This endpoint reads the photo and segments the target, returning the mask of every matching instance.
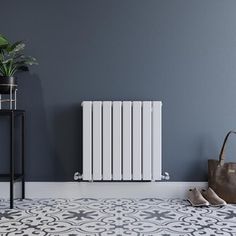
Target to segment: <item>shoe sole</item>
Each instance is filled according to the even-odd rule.
[[[215,207],[222,207],[227,205],[227,203],[225,204],[217,204],[219,205],[210,204],[210,206]]]
[[[208,203],[200,204],[193,204],[190,199],[187,199],[192,206],[195,207],[204,207],[202,206],[207,207],[211,204]]]

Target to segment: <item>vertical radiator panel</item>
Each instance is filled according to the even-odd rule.
[[[97,180],[101,180],[101,169],[102,155],[101,157],[102,152],[102,148],[101,143],[102,139],[101,134],[102,136],[101,127],[101,114],[102,103],[100,102],[93,102],[93,179]]]
[[[83,179],[86,180],[91,180],[92,178],[92,125],[92,102],[83,102],[82,107],[83,105]]]
[[[121,154],[122,156],[121,147],[121,104],[123,104],[119,101],[115,101],[117,102],[113,102],[113,180],[121,180]]]
[[[143,160],[142,158],[143,164],[143,180],[151,180],[151,175],[152,171],[151,166],[151,154],[152,150],[151,149],[152,147],[151,142],[152,144],[151,133],[151,112],[152,106],[151,102],[143,102],[143,144]]]
[[[131,151],[132,153],[131,146],[132,148],[131,139],[131,102],[127,101],[125,102],[123,102],[123,180],[131,180],[132,176],[131,175]]]
[[[133,180],[141,180],[141,102],[133,102]]]
[[[161,109],[162,103],[160,102],[153,102],[153,180],[161,180],[161,170],[162,166],[161,159],[162,152],[161,141],[162,143],[161,136],[161,122],[162,124],[161,117]]]
[[[112,142],[111,144],[112,139],[111,135],[112,133],[111,120],[112,102],[106,101],[107,102],[103,102],[103,114],[102,119],[103,117],[102,123],[103,121],[103,155],[103,180],[111,180],[111,163],[112,157],[111,153],[112,149]]]
[[[83,180],[88,181],[92,180],[97,181],[105,180],[110,181],[114,180],[121,181],[142,181],[161,180],[161,174],[162,166],[161,159],[162,155],[161,138],[161,128],[162,124],[161,115],[161,111],[162,103],[157,101],[152,102],[148,101],[143,102],[137,101],[133,102],[129,101],[118,101],[114,102],[110,101],[106,101],[102,102],[98,101],[86,101],[82,103],[83,111]]]

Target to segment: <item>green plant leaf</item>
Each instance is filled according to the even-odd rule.
[[[0,34],[0,46],[1,48],[5,48],[9,43],[9,40],[8,42],[7,38]]]
[[[10,54],[15,54],[23,50],[24,50],[25,46],[25,44],[21,41],[19,41],[11,45],[9,44],[6,49]]]
[[[0,49],[0,60],[1,62],[4,58],[4,55],[3,50]]]
[[[26,65],[36,65],[38,64],[36,59],[32,57],[21,57],[17,60],[16,60],[14,64],[17,65],[15,64]]]
[[[5,64],[0,61],[0,65],[1,71],[3,76],[9,76],[8,72],[8,68],[7,68],[6,64]]]
[[[4,70],[0,64],[0,72],[3,77],[4,75]]]
[[[8,63],[7,62],[7,66],[8,74],[11,75],[11,73],[13,65],[13,59],[10,59]]]
[[[18,69],[16,67],[12,66],[11,70],[7,73],[9,73],[9,76],[13,76],[17,71]]]
[[[25,57],[23,53],[24,52],[19,52],[15,54],[14,54],[13,58],[15,59],[13,60],[19,60],[17,59],[24,58]]]

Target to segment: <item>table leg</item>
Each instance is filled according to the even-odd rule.
[[[10,137],[10,156],[11,154],[10,161],[10,206],[11,210],[13,208],[14,194],[14,114],[12,111],[11,116],[11,121],[10,128],[11,132]]]
[[[22,150],[21,148],[22,152],[21,154],[22,156],[22,199],[26,198],[25,197],[25,166],[24,168],[25,162],[24,164],[25,160],[25,116],[26,115],[22,114],[22,121],[21,119],[22,125],[21,123],[22,129],[22,138],[21,136],[22,142]]]

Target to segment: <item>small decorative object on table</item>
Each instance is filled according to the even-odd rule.
[[[15,75],[18,72],[23,71],[27,71],[29,70],[28,66],[32,65],[37,63],[36,59],[32,57],[24,55],[24,51],[25,45],[22,41],[18,41],[12,44],[6,37],[0,35],[0,109],[2,109],[2,103],[9,103],[9,108],[7,108],[11,110],[16,108],[16,99],[17,85],[17,81]],[[3,100],[3,95],[9,97]]]

